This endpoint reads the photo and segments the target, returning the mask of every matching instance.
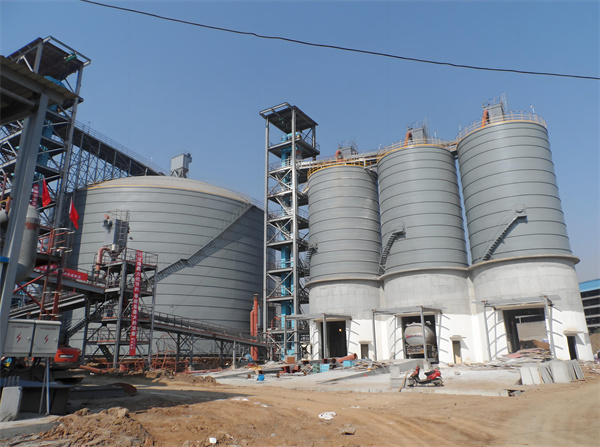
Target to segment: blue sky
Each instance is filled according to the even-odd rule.
[[[257,112],[285,101],[298,106],[318,123],[317,138],[323,155],[332,155],[343,140],[354,139],[362,152],[403,139],[407,124],[427,118],[430,129],[443,139],[454,139],[460,127],[480,118],[482,101],[506,93],[510,110],[534,110],[547,121],[559,188],[574,254],[583,259],[577,268],[581,281],[600,277],[598,261],[600,210],[599,161],[600,81],[466,70],[296,45],[177,24],[69,0],[61,1],[1,0],[0,5],[0,54],[7,55],[38,37],[54,36],[93,60],[84,72],[79,120],[168,170],[171,157],[189,151],[193,158],[189,177],[236,189],[262,201],[264,194],[264,121]],[[210,25],[412,57],[472,65],[600,76],[599,1],[476,2],[472,1],[291,2],[112,1],[108,3]]]

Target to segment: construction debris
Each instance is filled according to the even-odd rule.
[[[337,415],[336,412],[330,411],[328,412],[324,412],[320,414],[319,413],[319,418],[325,420],[331,420]]]
[[[538,385],[542,383],[569,383],[576,380],[584,379],[584,374],[577,360],[564,361],[558,360],[552,360],[552,361],[534,364],[533,363],[525,364],[520,367],[521,377],[521,381],[523,385]]]
[[[510,354],[507,354],[487,363],[488,366],[492,366],[511,367],[509,366],[519,367],[525,364],[533,362],[542,362],[552,360],[552,355],[549,350],[541,348],[531,348],[529,349],[523,349]]]

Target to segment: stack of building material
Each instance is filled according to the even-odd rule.
[[[577,360],[564,361],[558,360],[550,360],[552,361],[525,364],[520,367],[522,385],[537,385],[543,383],[570,383],[571,381],[583,379],[584,375],[582,370]]]

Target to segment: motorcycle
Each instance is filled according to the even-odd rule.
[[[425,375],[425,379],[422,379],[419,377],[420,373],[420,368],[421,367],[417,366],[413,373],[408,377],[407,384],[410,388],[416,385],[421,386],[425,386],[431,384],[435,386],[444,386],[443,381],[441,376],[441,372],[436,368],[433,370],[424,373]]]

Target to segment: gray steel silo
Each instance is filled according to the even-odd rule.
[[[490,358],[523,348],[519,325],[538,322],[540,326],[531,337],[548,342],[553,355],[560,359],[591,358],[591,350],[574,266],[579,260],[571,253],[554,171],[545,122],[539,116],[523,112],[505,112],[503,103],[495,103],[484,107],[483,119],[464,129],[459,138],[457,150],[472,259],[471,276],[475,298],[481,313]],[[520,321],[523,316],[527,317],[524,324]]]
[[[378,163],[379,192],[382,232],[382,272],[384,308],[414,309],[420,306],[427,308],[425,319],[435,337],[438,351],[444,356],[453,349],[450,337],[468,324],[469,307],[468,292],[468,262],[457,174],[454,155],[438,141],[428,137],[424,127],[409,130],[409,134],[420,134],[421,138],[406,141],[404,146],[383,156]],[[405,345],[401,342],[402,332],[410,323],[420,322],[420,318],[407,310],[396,314],[395,324],[399,328],[389,349],[389,356],[406,358],[407,353],[402,351]],[[442,325],[442,313],[446,319]]]
[[[102,226],[104,214],[115,209],[128,210],[130,214],[130,230],[128,247],[158,254],[159,272],[182,259],[189,259],[191,264],[161,279],[157,287],[156,311],[226,325],[233,328],[249,329],[249,312],[252,306],[252,295],[262,291],[263,212],[242,195],[205,183],[183,178],[150,176],[118,179],[92,186],[76,193],[76,208],[83,217],[83,228],[76,233],[74,251],[69,260],[69,264],[88,270],[92,268],[95,254],[103,244],[105,231]],[[211,242],[211,250],[201,251]]]
[[[385,267],[386,274],[421,268],[442,267],[468,267],[461,206],[456,169],[453,155],[447,148],[430,144],[421,144],[396,150],[385,155],[378,163],[379,185],[379,198],[383,247],[389,246]]]
[[[552,254],[571,255],[570,248],[550,151],[547,130],[541,119],[533,115],[531,120],[507,120],[482,126],[461,138],[457,147],[472,260],[474,265],[486,260],[520,256]]]
[[[359,166],[334,165],[317,171],[310,176],[308,182],[309,210],[309,243],[311,248],[310,269],[311,282],[332,279],[375,279],[378,274],[378,266],[381,249],[377,192],[375,174]]]
[[[314,321],[311,325],[311,341],[314,352],[346,354],[361,352],[374,349],[363,343],[367,336],[364,329],[370,327],[371,310],[380,306],[380,284],[378,273],[381,246],[376,174],[358,165],[333,164],[311,174],[308,180],[310,280],[307,284],[311,314],[323,314],[323,319]],[[325,314],[331,315],[325,329]]]

